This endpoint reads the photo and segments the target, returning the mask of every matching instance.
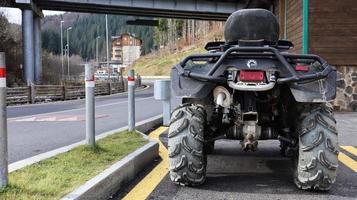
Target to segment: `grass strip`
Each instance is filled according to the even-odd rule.
[[[34,199],[39,200],[46,199],[58,199],[71,192],[104,170],[130,153],[147,143],[147,142],[139,133],[125,131],[114,134],[98,141],[95,150],[89,147],[84,145],[78,147],[70,151],[39,162],[16,171],[9,174],[9,185],[0,192],[0,199],[14,199],[27,200]]]

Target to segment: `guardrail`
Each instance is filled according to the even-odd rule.
[[[7,105],[21,104],[42,102],[59,101],[78,99],[85,97],[85,88],[84,84],[78,86],[70,85],[32,85],[27,87],[23,87],[7,88]],[[126,78],[124,81],[110,82],[100,82],[96,83],[95,88],[95,95],[109,95],[123,92],[127,91],[127,83]],[[141,82],[140,78],[136,80],[136,87],[141,87]]]

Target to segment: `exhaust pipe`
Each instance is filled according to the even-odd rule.
[[[222,92],[221,92],[217,95],[216,104],[223,107],[224,100],[226,99],[226,95]]]
[[[214,90],[213,92],[214,100],[216,104],[222,107],[229,108],[231,106],[232,102],[231,96],[230,92],[224,87],[222,86],[217,86]]]

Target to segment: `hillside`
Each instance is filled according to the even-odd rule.
[[[189,55],[199,53],[205,53],[204,46],[200,44],[201,45],[193,45],[185,47],[181,50],[171,51],[168,49],[166,49],[151,53],[147,55],[142,57],[134,63],[134,68],[136,72],[143,76],[166,76],[170,75],[170,71],[173,66]]]
[[[198,35],[194,40],[193,44],[187,44],[187,39],[178,41],[176,45],[172,44],[168,46],[157,51],[155,51],[138,59],[133,65],[136,72],[143,76],[166,76],[170,75],[171,68],[176,64],[181,61],[186,57],[193,54],[203,53],[207,51],[204,48],[207,42],[217,40],[223,40],[223,36],[222,25],[220,24],[217,25],[213,24],[210,29],[210,33],[206,32],[201,35]]]
[[[89,16],[91,14],[83,13],[74,13],[68,12],[63,14],[57,15],[51,15],[45,16],[42,20],[42,30],[46,30],[48,29],[53,30],[60,31],[60,21],[64,20],[63,27],[65,29],[73,25],[73,23],[80,19],[84,18]]]

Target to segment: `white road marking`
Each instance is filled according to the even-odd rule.
[[[31,117],[15,120],[10,120],[10,122],[50,122],[70,122],[81,121],[85,121],[85,116],[84,114],[82,115],[47,115],[43,116]],[[96,115],[95,118],[97,119],[105,117],[107,117],[110,115]]]
[[[53,114],[65,113],[74,111],[85,110],[85,107],[81,107],[83,108],[79,108],[73,109],[60,111],[52,112],[43,113],[39,114],[23,116],[20,117],[8,118],[8,121],[17,121],[25,118],[29,118],[33,117],[42,116],[46,115]],[[100,105],[95,107],[96,109],[99,108],[111,106],[116,105],[123,104],[127,104],[127,101],[122,101],[120,102],[112,103]],[[137,99],[136,102],[144,101],[149,99],[153,99],[154,97],[152,96],[150,97]]]

